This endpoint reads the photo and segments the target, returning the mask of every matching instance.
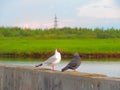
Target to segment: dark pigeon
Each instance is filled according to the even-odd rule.
[[[71,69],[75,71],[80,65],[81,63],[81,59],[78,53],[75,53],[74,56],[73,60],[69,63],[68,64],[68,65],[63,68],[62,71],[63,72],[69,69]]]

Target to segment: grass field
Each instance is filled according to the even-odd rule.
[[[53,51],[57,48],[59,48],[63,50],[64,52],[69,53],[77,52],[82,53],[120,53],[120,39],[68,39],[62,40],[64,39],[54,40],[42,40],[22,38],[0,38],[0,53],[19,52],[17,53],[22,52],[27,52],[25,53],[35,52],[49,52]]]

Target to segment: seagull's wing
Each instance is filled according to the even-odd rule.
[[[54,56],[56,55],[54,55],[50,57],[43,63],[46,64],[51,64],[53,63],[58,59]]]

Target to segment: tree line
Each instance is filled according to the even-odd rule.
[[[120,38],[120,29],[116,29],[112,28],[108,29],[98,28],[93,29],[87,28],[71,28],[67,27],[61,28],[54,29],[56,28],[46,29],[33,29],[35,30],[27,28],[25,29],[17,27],[0,27],[0,37],[31,37],[39,39],[72,39],[87,38],[97,38],[101,39],[108,38]]]

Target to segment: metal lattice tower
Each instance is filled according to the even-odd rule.
[[[57,28],[58,27],[58,23],[57,25],[58,21],[57,20],[57,16],[55,14],[54,21],[54,28]]]

